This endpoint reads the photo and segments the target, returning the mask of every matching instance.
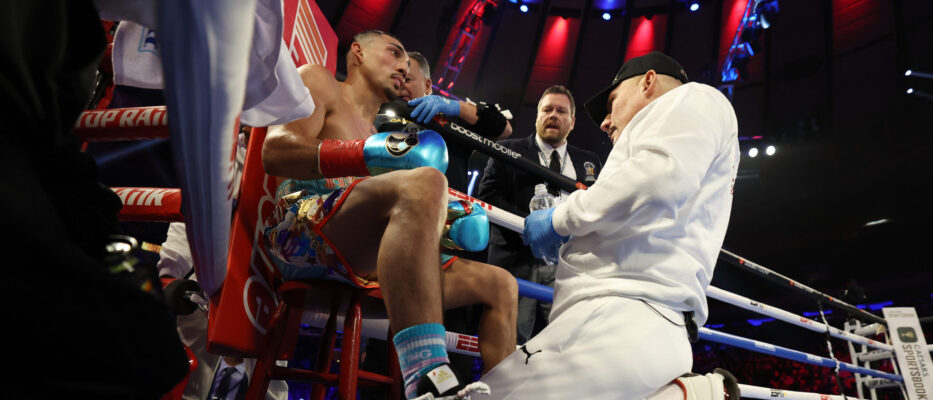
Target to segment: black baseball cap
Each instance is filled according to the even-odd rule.
[[[610,93],[621,82],[631,77],[645,74],[650,70],[673,77],[684,83],[689,82],[684,68],[676,60],[662,53],[655,51],[648,54],[630,59],[623,64],[615,76],[611,84],[583,104],[589,116],[599,126],[608,113],[606,104]]]

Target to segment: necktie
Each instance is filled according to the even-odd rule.
[[[209,398],[212,400],[225,400],[229,392],[230,388],[231,376],[235,371],[235,367],[227,367],[220,371],[220,379],[215,388],[213,395]]]
[[[559,174],[561,173],[561,168],[560,157],[557,150],[552,150],[550,158],[549,168]],[[555,196],[559,195],[558,189],[554,187],[550,184],[548,184],[548,192]]]
[[[244,400],[245,396],[249,383],[248,375],[243,377],[235,386],[237,389],[237,393],[235,399],[238,400]]]

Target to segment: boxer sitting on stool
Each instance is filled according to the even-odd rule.
[[[515,349],[517,283],[504,269],[457,258],[446,259],[447,268],[441,273],[439,244],[473,251],[486,245],[489,224],[481,210],[463,202],[446,203],[446,147],[437,132],[376,134],[372,124],[380,105],[388,100],[386,92],[398,95],[408,70],[409,57],[397,38],[379,31],[366,31],[355,36],[347,56],[347,81],[340,83],[323,67],[309,64],[298,69],[316,105],[315,111],[309,117],[279,126],[270,127],[263,147],[263,161],[266,172],[286,179],[278,191],[279,199],[272,220],[267,222],[266,240],[273,252],[284,261],[283,275],[295,277],[314,275],[335,277],[360,287],[381,286],[409,399],[428,392],[437,395],[456,393],[463,385],[449,370],[441,310],[480,302],[486,306],[479,327],[483,364],[490,369]]]

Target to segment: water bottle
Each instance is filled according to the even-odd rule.
[[[530,199],[529,208],[530,211],[553,209],[557,204],[556,198],[547,191],[546,185],[542,183],[535,186],[535,195]],[[547,265],[552,266],[557,265],[557,259],[552,257],[545,256],[543,259]],[[558,243],[557,248],[559,249],[560,245]]]

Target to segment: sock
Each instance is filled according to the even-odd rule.
[[[396,334],[393,339],[399,359],[400,367],[404,380],[406,397],[410,399],[416,396],[417,385],[421,377],[436,366],[449,363],[449,359],[446,350],[445,336],[446,332],[443,325],[436,323],[428,323],[409,327]]]

